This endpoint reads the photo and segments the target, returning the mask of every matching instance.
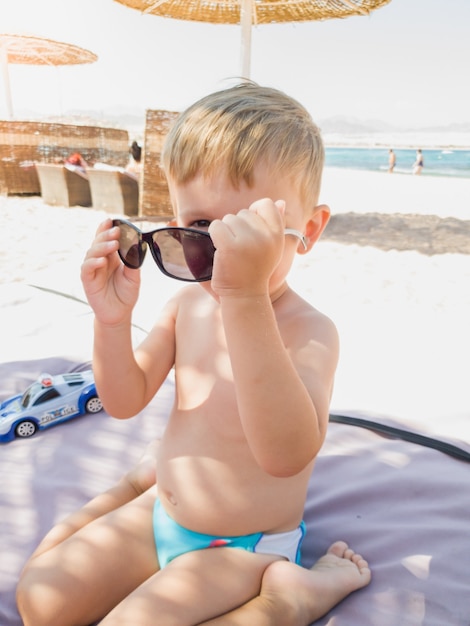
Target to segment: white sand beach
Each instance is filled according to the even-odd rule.
[[[334,169],[325,170],[321,200],[330,205],[334,216],[346,215],[348,220],[338,235],[330,239],[328,231],[309,255],[297,257],[290,279],[292,287],[335,321],[339,330],[342,348],[332,405],[332,411],[347,410],[395,418],[428,433],[470,440],[470,388],[468,384],[470,357],[470,254],[456,253],[453,245],[457,235],[468,233],[470,214],[470,179],[418,177]],[[30,284],[55,290],[79,298],[84,298],[79,278],[80,264],[97,226],[107,214],[91,209],[46,206],[39,197],[1,197],[0,202],[0,229],[3,244],[0,250],[0,294],[9,294]],[[3,320],[0,338],[2,362],[36,357],[48,347],[41,345],[40,332],[31,338],[32,317],[48,313],[25,308],[23,316]],[[161,275],[150,259],[144,265],[141,297],[134,318],[139,326],[149,330],[159,305],[181,284]],[[432,229],[450,219],[452,228],[439,238],[444,253],[420,252],[420,245],[432,236],[428,217],[433,216]],[[405,226],[400,233],[388,214],[421,215],[420,228]],[[80,331],[65,317],[62,330],[71,340],[80,341]],[[9,333],[12,324],[24,327],[23,340],[13,342]],[[375,232],[367,227],[373,221],[369,213],[380,214],[382,230]],[[353,223],[359,214],[363,236],[358,244],[355,237]],[[391,242],[398,237],[406,249],[388,249],[388,234]]]

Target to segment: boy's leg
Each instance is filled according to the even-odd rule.
[[[220,547],[193,551],[179,556],[150,578],[126,598],[100,622],[100,626],[153,626],[157,623],[162,626],[196,626],[217,615],[223,615],[248,601],[259,593],[263,573],[278,557],[271,555],[254,554],[241,549]],[[254,624],[257,622],[244,622],[244,625]]]
[[[127,504],[89,523],[57,546],[31,559],[26,566],[19,583],[17,596],[18,608],[26,626],[48,626],[87,625],[103,617],[124,598],[158,570],[158,562],[154,544],[152,515],[156,492],[155,487]]]
[[[369,584],[371,575],[366,561],[343,542],[335,542],[311,569],[306,569],[285,561],[277,561],[268,566],[264,574],[260,594],[244,605],[231,612],[204,623],[204,626],[243,626],[254,624],[258,626],[308,626],[324,615],[351,593]]]
[[[328,553],[340,558],[339,563],[329,557],[328,569],[336,569],[334,565],[346,562],[355,563],[360,573],[358,580],[353,569],[351,578],[347,570],[343,572],[346,576],[340,581],[335,579],[333,597],[328,601],[322,586],[318,584],[316,572],[328,563],[323,558],[309,571],[282,561],[276,561],[268,567],[264,575],[260,595],[239,608],[207,623],[213,626],[246,626],[247,622],[261,626],[280,626],[309,624],[329,610],[330,607],[319,613],[326,602],[319,602],[318,596],[332,606],[357,588],[368,584],[370,577],[366,562],[352,552],[344,548],[342,543],[333,545]],[[79,511],[71,515],[51,531],[42,542],[32,557],[36,557],[62,542],[92,521],[133,500],[155,483],[155,452],[160,442],[155,441],[148,448],[138,465],[134,468],[114,487],[94,499]],[[25,588],[25,578],[19,588]],[[322,581],[326,580],[322,573]],[[20,603],[22,593],[20,589]]]
[[[136,498],[156,483],[156,452],[160,442],[155,439],[147,448],[137,465],[128,472],[120,481],[105,492],[98,495],[80,509],[72,513],[52,528],[49,533],[45,536],[33,554],[31,558],[36,557],[54,547],[94,520],[120,507]]]

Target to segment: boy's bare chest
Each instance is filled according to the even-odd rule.
[[[191,315],[185,314],[178,318],[176,326],[176,367],[191,365],[205,371],[213,372],[225,378],[231,369],[229,366],[230,360],[223,326],[219,310],[209,307],[197,306]]]
[[[178,401],[180,408],[185,410],[197,408],[204,405],[214,411],[219,404],[229,410],[235,406],[235,392],[230,357],[220,315],[217,310],[206,310],[202,307],[194,311],[192,317],[186,316],[177,321],[175,370],[176,374]]]

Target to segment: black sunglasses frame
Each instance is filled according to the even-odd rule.
[[[142,266],[147,249],[143,246],[144,242],[150,249],[153,259],[162,273],[171,278],[186,282],[204,282],[212,279],[212,270],[209,276],[205,276],[200,278],[186,278],[174,275],[166,270],[162,261],[160,249],[157,243],[153,238],[153,234],[164,231],[172,233],[187,233],[202,239],[209,239],[212,249],[212,262],[216,250],[213,244],[209,233],[200,230],[184,227],[177,227],[171,226],[159,228],[151,231],[145,232],[141,231],[137,226],[127,220],[121,219],[113,219],[113,226],[124,226],[130,228],[137,233],[139,240],[138,250],[139,256],[139,261],[138,265],[129,263],[118,248],[118,253],[121,260],[126,266],[132,269],[138,269]],[[290,228],[284,228],[284,234],[295,236],[302,244],[305,251],[308,246],[308,242],[306,238],[300,231]]]
[[[146,247],[148,247],[155,262],[158,267],[163,274],[171,278],[185,282],[204,282],[210,280],[213,272],[200,278],[186,278],[173,274],[166,269],[162,261],[160,248],[157,242],[153,239],[154,233],[165,232],[172,234],[176,240],[184,233],[191,235],[192,239],[205,239],[209,249],[212,254],[212,262],[215,252],[215,248],[210,237],[209,233],[200,230],[189,228],[172,226],[164,227],[145,232],[141,231],[135,224],[123,219],[113,219],[113,226],[124,226],[133,230],[139,237],[138,248],[139,261],[137,265],[129,263],[118,248],[118,253],[121,260],[126,266],[132,269],[138,269],[142,266],[146,253]],[[145,248],[143,244],[147,244]]]

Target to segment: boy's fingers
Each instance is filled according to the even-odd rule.
[[[274,204],[275,204],[281,216],[285,217],[285,213],[286,205],[285,201],[281,199],[277,200],[276,200]]]
[[[285,201],[281,199],[275,202],[268,198],[263,198],[252,203],[248,209],[242,209],[236,214],[227,214],[220,220],[215,220],[210,224],[209,233],[213,239],[215,244],[227,243],[239,234],[246,233],[253,229],[256,231],[265,231],[279,232],[284,228],[285,220]],[[245,230],[248,225],[249,230]]]
[[[115,239],[110,241],[104,241],[100,243],[95,243],[87,252],[85,256],[85,260],[93,258],[107,257],[114,252],[118,250],[119,246],[118,242]]]
[[[104,221],[99,224],[96,233],[97,235],[112,228],[112,222],[111,218],[106,218]]]
[[[270,226],[284,226],[285,222],[285,201],[281,199],[274,201],[268,198],[264,198],[256,201],[250,206],[249,212],[257,214],[261,218]]]

